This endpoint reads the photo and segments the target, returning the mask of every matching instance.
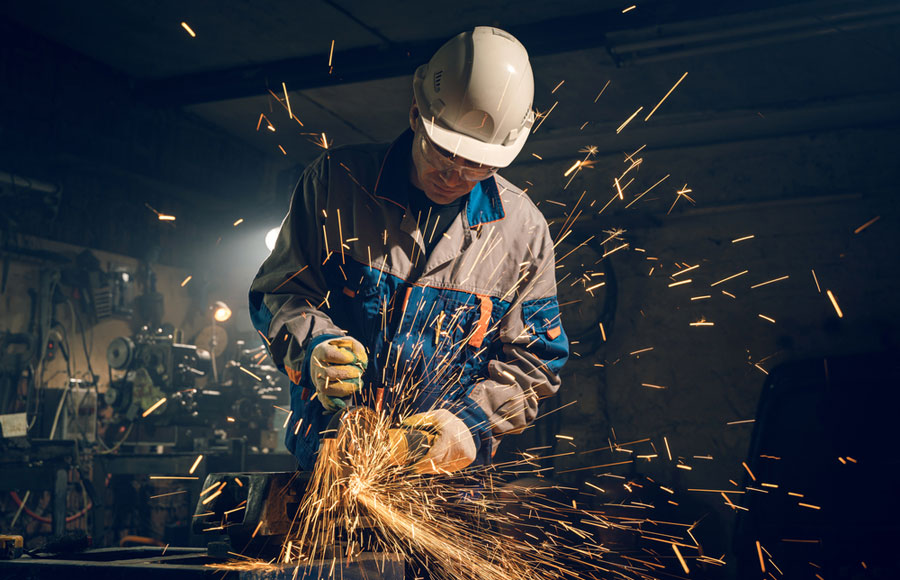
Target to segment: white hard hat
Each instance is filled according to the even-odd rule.
[[[535,118],[532,108],[534,89],[533,75],[526,50],[518,40],[505,31],[491,27],[477,27],[452,38],[438,50],[428,63],[418,68],[413,81],[414,94],[427,135],[438,146],[465,159],[488,166],[507,167],[523,148]]]

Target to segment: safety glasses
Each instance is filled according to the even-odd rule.
[[[488,166],[482,166],[456,156],[433,143],[428,137],[423,130],[418,130],[417,135],[417,145],[426,161],[433,168],[443,174],[454,172],[458,173],[464,180],[472,182],[484,180],[496,173],[499,168]]]

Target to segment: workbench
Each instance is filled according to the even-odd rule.
[[[27,557],[0,562],[0,578],[7,580],[78,580],[82,579],[99,580],[192,580],[200,578],[214,578],[218,580],[280,580],[329,578],[333,561],[324,560],[303,566],[294,577],[296,565],[285,564],[270,568],[250,570],[225,570],[210,565],[224,561],[211,558],[203,548],[179,548],[139,547],[134,548],[110,548],[91,550],[72,555],[38,559]],[[365,553],[349,562],[336,563],[332,577],[344,580],[405,580],[404,561],[395,555],[379,553]]]

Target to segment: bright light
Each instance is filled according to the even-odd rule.
[[[232,313],[231,309],[223,302],[217,300],[212,306],[214,320],[218,322],[225,322],[231,317]]]
[[[268,231],[265,237],[265,244],[267,248],[270,252],[274,249],[278,235],[280,231],[280,227],[275,227]]]

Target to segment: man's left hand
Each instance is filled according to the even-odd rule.
[[[431,474],[453,472],[461,470],[468,466],[474,461],[477,451],[473,436],[466,424],[447,409],[436,409],[407,417],[401,423],[402,428],[390,431],[400,435],[405,431],[422,432],[418,440],[431,440],[431,445],[424,456],[411,465],[411,470],[421,474]],[[409,453],[416,455],[415,451],[406,449],[405,445],[398,449],[399,456],[395,457],[398,463],[405,463]],[[392,444],[398,439],[392,436]]]

